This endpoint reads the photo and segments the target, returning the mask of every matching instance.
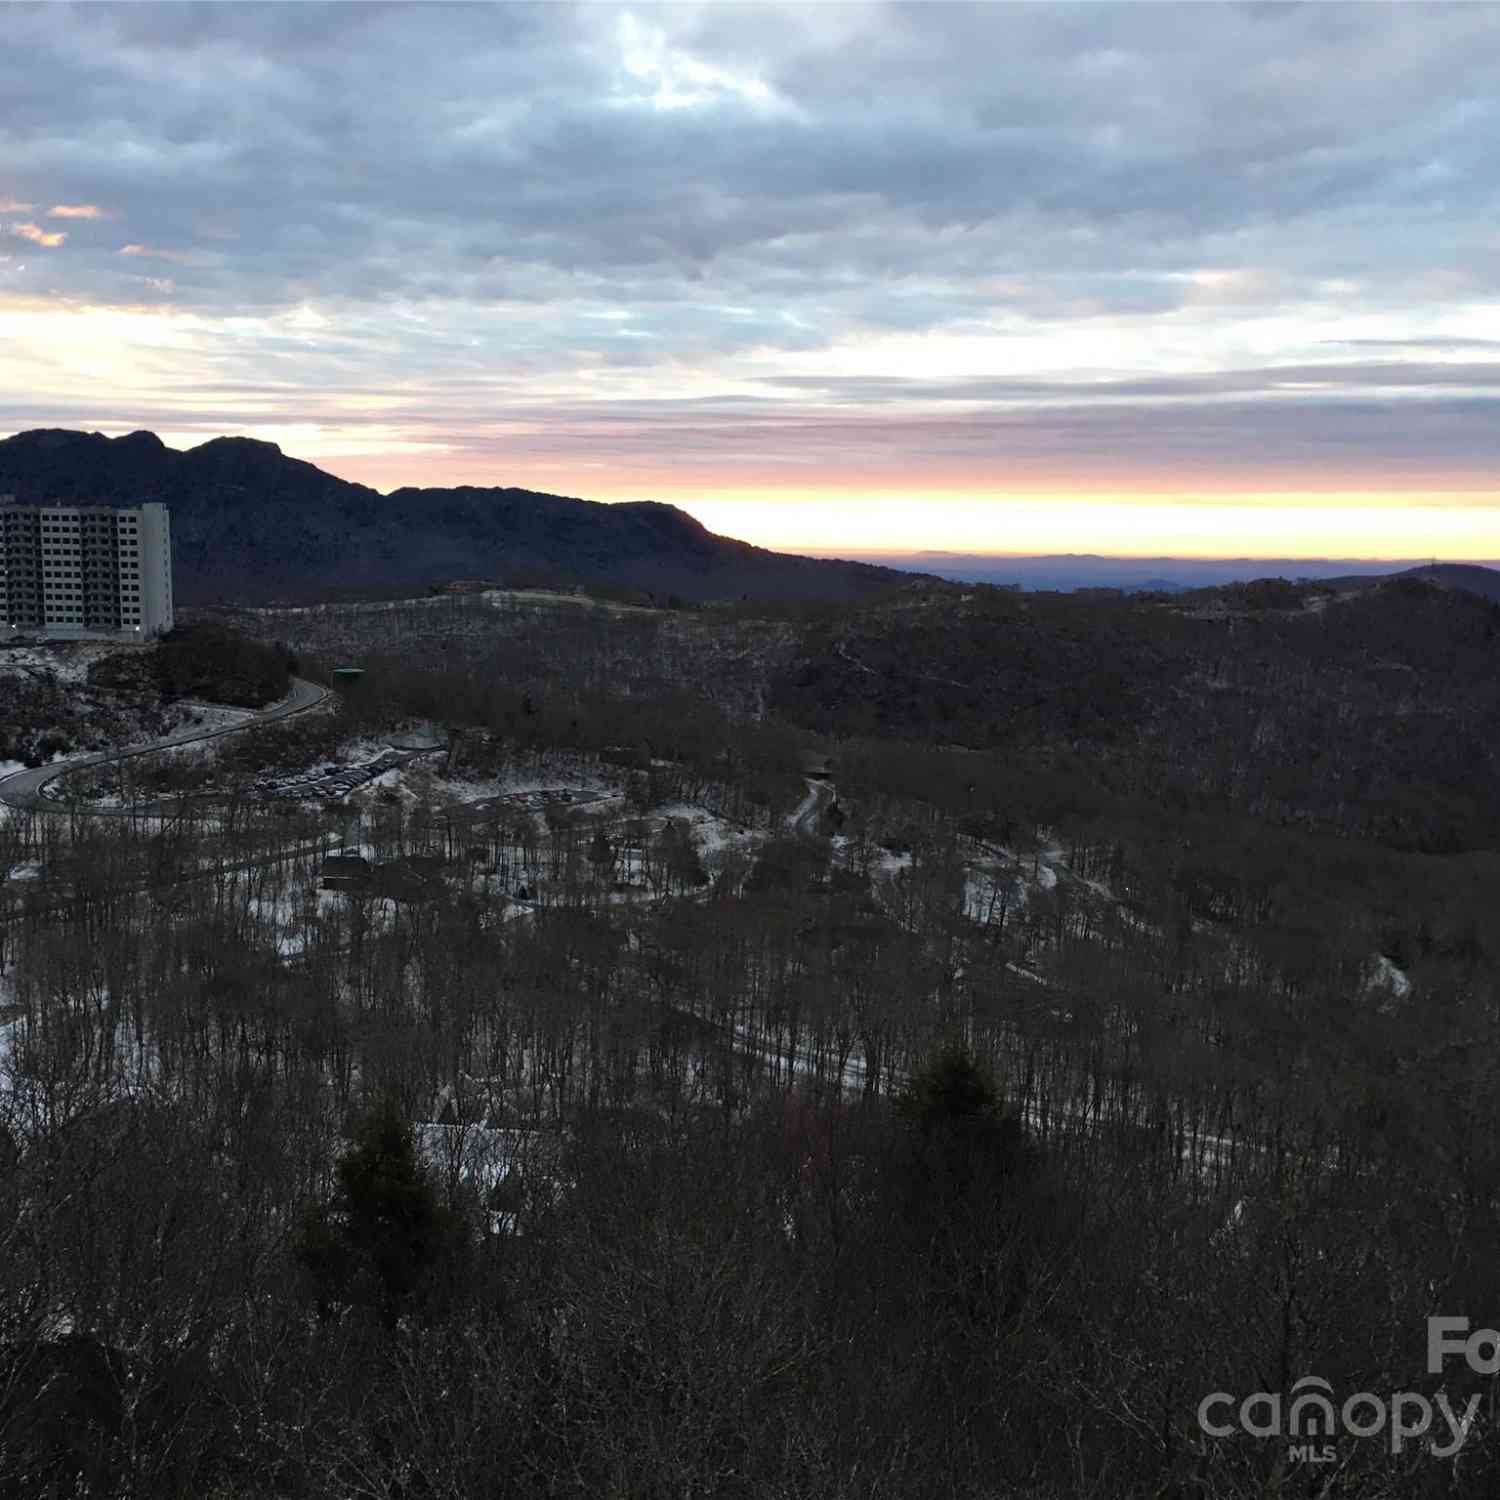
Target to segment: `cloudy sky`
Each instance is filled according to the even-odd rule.
[[[1500,10],[1488,6],[1233,4],[361,5],[0,6],[0,434],[38,426],[157,431],[175,447],[242,432],[368,484],[517,484],[598,499],[672,499],[720,530],[790,549],[1500,557]]]

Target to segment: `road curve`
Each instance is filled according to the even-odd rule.
[[[826,783],[808,778],[806,782],[808,792],[802,803],[787,819],[787,827],[791,832],[804,836],[812,836],[817,833],[820,818],[833,799],[833,792]]]
[[[91,767],[155,753],[168,748],[208,740],[306,712],[321,705],[334,695],[329,690],[304,679],[293,677],[291,691],[284,699],[240,723],[209,730],[186,729],[147,744],[120,751],[105,752],[38,768],[19,771],[0,780],[0,803],[16,809],[49,812],[72,812],[72,808],[42,796],[42,787],[61,776]],[[143,808],[90,809],[99,816],[138,816]]]

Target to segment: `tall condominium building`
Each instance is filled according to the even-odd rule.
[[[142,639],[173,628],[171,537],[168,511],[157,502],[126,509],[58,504],[22,505],[0,496],[0,613],[6,634],[65,637],[104,634]]]

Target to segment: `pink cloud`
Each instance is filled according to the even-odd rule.
[[[136,242],[131,242],[121,247],[116,253],[123,256],[152,258],[176,263],[189,263],[192,257],[189,252],[172,251]]]
[[[0,213],[12,213],[31,212],[33,204],[6,197],[0,197]]]
[[[50,232],[31,222],[11,225],[10,233],[44,248],[56,248],[64,244],[67,238],[67,232]]]
[[[103,217],[103,212],[98,206],[91,204],[56,204],[46,211],[48,216],[69,219],[80,219],[91,220]]]

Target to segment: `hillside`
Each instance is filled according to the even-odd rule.
[[[1076,779],[1085,802],[1164,797],[1175,808],[1206,808],[1432,852],[1500,844],[1500,761],[1494,749],[1500,724],[1500,609],[1471,591],[1394,578],[1344,592],[1271,580],[1161,599],[912,589],[903,602],[851,609],[808,632],[769,684],[768,704],[785,721],[828,735],[899,739],[1021,757],[1059,784]]]
[[[1347,591],[1270,580],[1180,595],[1036,594],[917,581],[867,602],[679,612],[548,605],[546,595],[503,593],[319,609],[241,610],[225,617],[239,629],[313,660],[360,662],[387,694],[411,694],[414,712],[436,717],[472,715],[502,733],[526,722],[523,703],[582,746],[650,744],[653,754],[679,759],[690,744],[740,756],[747,725],[819,737],[850,770],[852,747],[879,745],[896,784],[915,795],[934,796],[944,755],[963,750],[979,757],[1007,803],[1033,785],[1047,823],[1135,803],[1307,829],[1410,850],[1446,852],[1500,847],[1500,608],[1468,591],[1398,578]],[[945,804],[973,822],[989,805],[975,792]],[[704,727],[709,713],[724,720],[713,734]]]
[[[160,737],[181,728],[221,717],[222,711],[264,708],[288,692],[288,663],[285,654],[210,626],[183,627],[148,647],[118,647],[102,641],[52,641],[34,645],[0,645],[0,765],[7,774],[21,764],[31,769],[72,753],[104,751]]]
[[[680,509],[655,502],[611,505],[514,488],[401,489],[385,495],[284,455],[275,444],[224,436],[183,452],[169,448],[148,431],[117,438],[58,429],[38,429],[0,441],[0,491],[24,502],[59,501],[128,505],[156,499],[171,507],[179,599],[188,602],[234,593],[268,594],[307,587],[417,585],[459,576],[557,575],[677,595],[687,600],[859,598],[908,576],[879,566],[779,554],[711,533]]]
[[[1456,589],[1479,595],[1494,603],[1500,603],[1500,570],[1476,564],[1455,564],[1433,563],[1409,570],[1394,576],[1427,582],[1442,588]]]
[[[865,1495],[836,1477],[846,1458],[910,1500],[1263,1498],[1286,1451],[1211,1466],[1194,1454],[1198,1392],[1268,1386],[1296,1310],[1296,1369],[1326,1370],[1333,1389],[1405,1390],[1431,1307],[1491,1307],[1500,1181],[1500,935],[1492,918],[1500,888],[1500,607],[1407,580],[1348,594],[1272,581],[1177,597],[1020,593],[917,582],[867,603],[667,610],[503,590],[354,605],[238,610],[235,617],[314,679],[351,657],[366,669],[334,710],[67,780],[68,815],[0,819],[0,1235],[15,1331],[0,1346],[0,1492],[145,1495],[491,1494],[499,1472],[530,1494],[653,1493],[666,1431],[675,1495]],[[379,1179],[420,1210],[400,1221],[445,1247],[387,1260],[343,1186]],[[286,662],[200,629],[170,681]],[[1397,1500],[1387,1445],[1353,1444],[1342,1495]],[[1493,1496],[1500,1440],[1476,1421],[1473,1445],[1453,1500]],[[391,1172],[360,1168],[370,1099],[382,1103]],[[81,814],[182,793],[202,793],[172,818]],[[1077,1453],[1109,1479],[1072,1486]]]

